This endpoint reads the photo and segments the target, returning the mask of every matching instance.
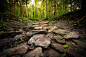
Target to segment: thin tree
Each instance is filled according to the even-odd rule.
[[[47,0],[46,1],[46,18],[48,17],[47,13],[48,15],[47,10]]]
[[[36,3],[37,5],[37,0],[35,0],[35,16],[37,19],[37,6]]]
[[[22,4],[21,0],[19,0],[20,4],[20,15],[22,18]]]
[[[56,0],[54,0],[54,16],[56,13]]]

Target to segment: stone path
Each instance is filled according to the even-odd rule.
[[[59,29],[55,26],[54,25],[50,26],[48,21],[39,21],[35,23],[34,22],[30,28],[29,26],[29,31],[26,31],[28,32],[21,30],[23,29],[18,29],[21,31],[19,32],[15,32],[16,35],[13,37],[5,38],[0,40],[0,57],[86,57],[86,42],[81,41],[80,38],[81,40],[80,34],[75,31],[73,31],[69,29]],[[7,33],[4,33],[0,34],[0,37],[4,37],[1,35],[9,36],[9,35],[14,34],[13,32],[9,33],[11,34]]]

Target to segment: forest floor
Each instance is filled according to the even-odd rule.
[[[0,57],[86,57],[86,30],[85,21],[84,19],[86,18],[83,14],[79,16],[79,14],[82,14],[80,13],[70,13],[66,14],[58,18],[55,18],[51,20],[53,21],[44,20],[36,21],[35,23],[33,22],[29,22],[13,21],[15,20],[8,22],[10,21],[6,21],[1,23],[3,31],[0,32]]]

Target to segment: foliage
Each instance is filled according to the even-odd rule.
[[[69,46],[65,45],[62,46],[65,48],[69,48]]]
[[[72,43],[72,45],[75,45],[75,43]]]
[[[32,0],[34,1],[30,0],[19,0],[21,1],[16,0],[15,4],[14,1],[14,0],[4,0],[6,1],[1,3],[4,3],[1,5],[5,8],[6,8],[8,9],[4,10],[7,14],[10,14],[11,13],[17,16],[19,16],[19,20],[22,21],[26,21],[24,22],[29,21],[30,21],[29,18],[31,19],[35,18],[36,20],[36,18],[41,19],[50,18],[48,19],[53,19],[54,17],[58,17],[66,13],[73,11],[78,10],[77,8],[80,8],[81,4],[81,0],[78,1],[74,0],[76,1],[72,0],[74,1],[68,0],[56,0],[56,3],[55,0]],[[74,5],[70,6],[70,5],[72,1],[72,5],[74,2]],[[8,2],[10,1],[10,5]],[[2,12],[1,13],[2,15]],[[54,14],[55,13],[57,14]]]

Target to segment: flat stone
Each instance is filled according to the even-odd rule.
[[[40,23],[36,22],[38,23],[33,23],[33,25],[38,25]]]
[[[32,25],[32,27],[39,27],[41,25]]]
[[[54,36],[53,39],[55,39],[57,42],[62,43],[66,43],[65,39],[62,37],[58,35],[56,36]]]
[[[40,47],[38,47],[34,50],[26,53],[24,57],[43,57],[44,56],[42,52],[42,48]]]
[[[47,38],[39,38],[35,43],[36,46],[41,46],[45,48],[46,48],[50,45],[51,41]]]
[[[63,37],[67,39],[74,38],[79,38],[79,34],[75,32],[72,32],[68,33],[68,34]]]
[[[33,43],[37,46],[41,46],[45,48],[46,48],[50,45],[51,41],[47,38],[43,37],[46,35],[40,34],[39,35],[35,35],[32,37],[31,38],[28,42],[28,44],[33,44]]]
[[[58,35],[53,37],[55,39],[59,38],[60,40],[64,38],[63,37]]]
[[[28,46],[26,45],[20,45],[22,46],[12,48],[5,50],[0,53],[0,57],[1,55],[5,55],[5,54],[9,56],[17,54],[22,55],[26,53],[28,49]]]
[[[32,44],[36,42],[38,40],[36,39],[43,38],[44,38],[45,35],[43,34],[37,34],[39,35],[34,35],[33,38],[32,36],[28,42],[28,44]]]
[[[14,56],[10,56],[13,57],[22,57],[19,55],[12,55]]]
[[[47,29],[46,30],[51,28],[53,26],[46,26],[48,27],[43,27],[43,29]]]
[[[61,39],[60,41],[60,39],[56,39],[57,42],[62,43],[66,43],[65,39]]]
[[[44,53],[44,57],[60,57],[60,54],[54,50],[52,49],[44,51],[43,55]]]
[[[86,49],[86,43],[79,40],[72,40],[79,45],[81,47]]]
[[[60,29],[56,29],[58,30],[54,30],[53,32],[59,34],[66,34],[68,30]]]
[[[57,28],[56,26],[52,26],[48,31],[49,32],[51,32]]]
[[[47,21],[42,21],[37,23],[43,24],[47,24],[49,22]]]
[[[42,27],[34,27],[34,29],[42,29]]]
[[[25,36],[30,36],[35,34],[39,32],[31,31],[29,31],[25,33],[27,35]]]
[[[20,32],[23,32],[23,29],[19,29]]]
[[[74,42],[71,41],[69,41],[65,44],[72,48],[78,48],[82,49],[78,44],[77,46]],[[73,46],[72,42],[73,43],[75,44]]]
[[[34,32],[41,32],[43,31],[48,32],[46,30],[42,29],[40,30],[31,30]]]
[[[56,50],[62,53],[64,52],[64,50],[63,45],[56,43],[52,44],[51,43],[51,47],[52,47]]]
[[[8,36],[14,36],[18,34],[22,34],[22,32],[20,31],[14,31],[12,32],[4,32],[0,33],[0,38],[2,38]]]
[[[53,39],[53,34],[52,33],[48,33],[46,36],[46,38]]]
[[[69,47],[67,51],[67,53],[68,53],[70,57],[86,57],[86,51],[82,49],[78,48],[73,48]]]
[[[40,24],[42,28],[43,27],[47,27],[49,25],[47,24]]]
[[[73,42],[71,41],[70,41],[66,43],[67,45],[71,47]]]

